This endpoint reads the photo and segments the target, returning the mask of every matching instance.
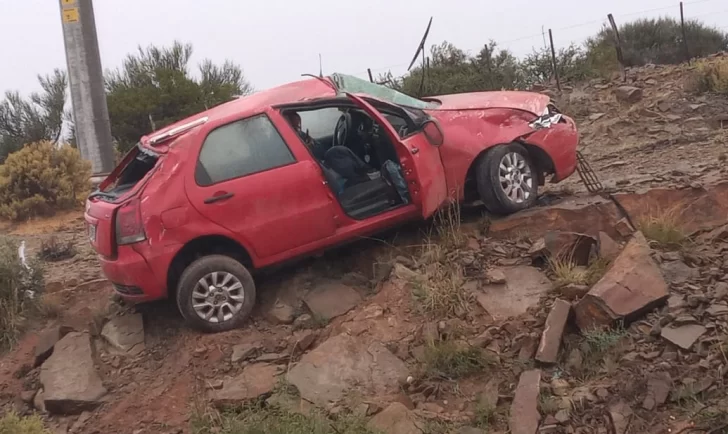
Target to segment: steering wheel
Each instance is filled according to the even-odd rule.
[[[333,137],[333,146],[344,146],[348,140],[350,132],[352,129],[352,119],[350,113],[345,113],[341,115],[336,124]]]

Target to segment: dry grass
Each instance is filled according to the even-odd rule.
[[[681,205],[672,207],[666,210],[658,210],[641,219],[638,224],[639,229],[647,239],[652,241],[664,248],[678,249],[684,246],[687,242],[688,238],[684,230],[685,222],[682,211],[685,208]]]
[[[36,415],[26,417],[22,417],[12,411],[0,418],[0,434],[50,434],[50,431],[44,427],[42,419]]]
[[[410,281],[413,287],[412,294],[418,308],[422,313],[436,318],[457,317],[462,316],[470,310],[470,304],[472,296],[463,286],[465,282],[462,269],[457,263],[434,261],[424,266],[424,274],[417,279]],[[437,249],[437,247],[428,247],[428,249]]]
[[[722,60],[714,62],[704,60],[699,62],[695,71],[688,81],[687,86],[688,90],[698,94],[711,92],[713,93],[728,94],[728,60]]]
[[[439,210],[434,217],[434,222],[438,237],[438,241],[448,249],[456,249],[461,247],[466,243],[466,238],[461,229],[461,209],[458,203],[454,203],[446,208]]]
[[[314,411],[307,415],[291,412],[274,405],[270,406],[264,406],[256,403],[252,403],[242,407],[239,411],[233,412],[219,413],[209,410],[198,412],[191,418],[191,430],[193,434],[328,434],[348,433],[353,434],[376,434],[366,426],[366,420],[350,414],[344,414],[329,418],[319,412]]]
[[[575,264],[569,256],[566,257],[549,257],[548,261],[549,269],[553,277],[555,288],[561,288],[571,284],[591,286],[601,279],[607,271],[610,262],[602,258],[595,259],[588,267],[579,266]]]

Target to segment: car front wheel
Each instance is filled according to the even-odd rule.
[[[209,255],[196,260],[185,269],[180,278],[177,291],[177,305],[183,317],[192,327],[205,332],[220,332],[240,327],[249,316],[255,303],[256,291],[253,279],[246,267],[236,260],[230,257],[222,255]]]
[[[495,214],[506,215],[528,208],[534,204],[537,198],[538,180],[536,167],[526,149],[517,142],[505,145],[499,145],[489,150],[479,161],[476,168],[476,179],[479,194],[489,211]]]

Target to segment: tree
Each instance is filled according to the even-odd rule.
[[[193,51],[192,45],[175,42],[169,47],[150,46],[146,48],[139,47],[138,52],[127,56],[121,68],[107,73],[105,81],[112,133],[122,153],[139,141],[140,137],[191,115],[239,96],[252,93],[253,88],[246,80],[240,67],[227,60],[220,67],[205,59],[199,66],[200,79],[193,78],[188,67]]]
[[[56,68],[52,75],[37,76],[42,89],[42,93],[32,93],[28,99],[24,99],[18,92],[7,92],[4,99],[0,104],[0,161],[4,161],[7,155],[22,148],[25,144],[42,141],[63,142],[63,124],[65,115],[64,108],[66,100],[66,90],[68,83],[66,73]]]

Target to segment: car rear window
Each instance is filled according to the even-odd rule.
[[[198,184],[205,186],[286,165],[293,163],[295,159],[290,150],[274,126],[266,115],[259,115],[222,126],[209,133],[202,146],[197,165],[195,178]]]

